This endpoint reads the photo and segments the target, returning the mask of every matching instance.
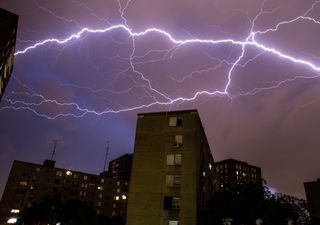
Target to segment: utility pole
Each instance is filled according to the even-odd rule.
[[[109,146],[110,142],[108,140],[107,143],[107,147],[106,152],[104,165],[103,170],[104,173],[106,170],[107,161],[109,152]]]
[[[56,150],[56,149],[59,143],[59,140],[58,139],[54,139],[53,142],[53,149],[51,157],[51,159],[52,161],[55,154]]]

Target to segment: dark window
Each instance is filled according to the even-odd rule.
[[[182,126],[182,118],[177,118],[177,121],[176,126]]]
[[[168,196],[164,197],[164,209],[180,209],[180,197],[166,197]]]
[[[54,183],[57,185],[59,185],[61,182],[61,180],[59,179],[55,179]]]
[[[172,197],[164,197],[164,209],[172,209]]]

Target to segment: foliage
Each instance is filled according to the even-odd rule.
[[[54,197],[46,197],[41,201],[33,204],[33,206],[24,212],[19,220],[19,224],[30,225],[50,224],[54,224],[61,223],[61,225],[107,225],[112,224],[111,220],[107,218],[98,217],[95,212],[92,206],[85,202],[78,200],[71,200],[66,202],[62,201],[58,195]]]
[[[219,193],[216,193],[210,201],[207,220],[207,224],[214,225],[222,224],[222,218],[232,218],[234,222],[231,224],[255,224],[256,219],[261,218],[263,221],[263,225],[268,225],[281,224],[286,225],[289,218],[290,219],[296,222],[300,225],[305,225],[309,223],[309,218],[305,201],[286,195],[272,195],[267,188],[262,188],[254,184],[248,184],[246,185],[242,185],[232,191]]]

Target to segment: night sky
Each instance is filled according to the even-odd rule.
[[[319,156],[320,140],[319,136],[320,94],[320,43],[320,2],[313,0],[161,0],[156,1],[144,0],[67,0],[0,0],[0,7],[19,15],[19,22],[16,52],[49,38],[63,40],[87,27],[91,29],[107,29],[117,25],[123,26],[99,33],[85,32],[77,38],[61,44],[50,42],[16,55],[13,75],[0,105],[0,196],[3,191],[13,159],[37,163],[51,157],[54,139],[58,139],[59,143],[55,157],[57,167],[99,174],[103,170],[104,158],[108,139],[110,143],[109,160],[133,151],[137,113],[198,108],[215,161],[231,158],[242,160],[262,168],[262,174],[268,185],[277,191],[305,198],[303,182],[315,180],[320,177]],[[142,32],[149,28],[156,28],[160,30],[132,37],[133,33]],[[171,35],[171,41],[165,32]],[[192,42],[183,41],[197,39]]]

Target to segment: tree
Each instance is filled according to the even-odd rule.
[[[298,222],[299,225],[306,225],[309,221],[308,213],[306,209],[305,201],[286,195],[272,195],[267,188],[262,188],[254,184],[248,184],[240,186],[234,190],[228,192],[216,193],[210,201],[210,206],[207,224],[218,225],[222,224],[223,218],[232,218],[234,222],[233,224],[255,224],[256,219],[261,218],[263,221],[263,225],[283,224],[286,225],[289,218]]]
[[[92,206],[86,202],[78,200],[62,201],[60,196],[55,196],[53,197],[46,197],[41,201],[33,204],[33,206],[24,212],[19,220],[19,224],[30,225],[50,224],[54,224],[60,223],[63,225],[111,225],[112,221],[106,217],[101,217],[97,216]]]

